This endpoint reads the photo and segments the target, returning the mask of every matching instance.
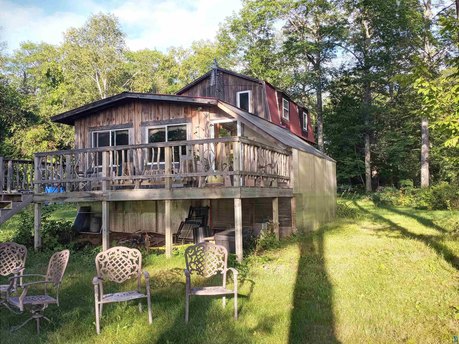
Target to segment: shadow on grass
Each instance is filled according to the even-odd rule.
[[[335,335],[335,323],[333,309],[333,303],[332,286],[326,270],[324,255],[324,234],[325,228],[318,231],[310,232],[299,235],[298,240],[300,251],[297,274],[294,290],[289,337],[289,343],[293,344],[300,343],[339,343]]]
[[[436,230],[446,234],[449,233],[447,230],[440,226],[436,224],[430,219],[414,214],[395,208],[387,206],[378,206],[381,208],[394,213],[405,216],[410,217],[415,220],[419,223],[427,227],[430,227],[435,229]]]
[[[424,243],[425,245],[434,249],[438,255],[442,257],[445,261],[449,263],[457,270],[459,270],[459,257],[454,254],[451,250],[438,241],[444,237],[436,235],[432,235],[416,234],[411,232],[407,229],[401,226],[389,219],[383,216],[370,211],[364,208],[354,201],[354,205],[363,213],[367,214],[377,222],[382,222],[388,224],[391,228],[396,230],[402,235],[407,238],[412,239],[418,240]],[[404,212],[399,211],[405,216]],[[394,210],[392,209],[384,208],[388,210]],[[414,215],[410,216],[413,217]]]

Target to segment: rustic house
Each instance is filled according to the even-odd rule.
[[[17,161],[1,161],[1,188],[10,192],[3,196],[3,207],[7,209],[4,218],[28,202],[35,203],[35,245],[39,246],[41,203],[52,201],[74,202],[91,206],[86,208],[93,218],[100,219],[103,248],[108,248],[111,233],[128,232],[156,233],[165,237],[166,255],[171,253],[173,237],[183,219],[187,216],[190,206],[208,206],[210,210],[208,223],[212,229],[234,228],[237,259],[242,259],[243,230],[271,220],[278,236],[287,235],[298,228],[313,228],[334,217],[336,198],[335,162],[312,146],[314,138],[307,110],[294,102],[287,95],[266,82],[216,67],[174,95],[123,93],[54,116],[51,120],[75,127],[75,150],[36,153],[33,164]],[[33,196],[22,197],[14,192],[32,188],[30,175],[33,170]]]

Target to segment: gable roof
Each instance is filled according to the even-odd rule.
[[[213,98],[201,97],[196,97],[173,95],[152,94],[129,92],[124,92],[119,94],[93,102],[57,115],[51,117],[52,122],[74,125],[76,119],[88,116],[94,112],[102,110],[125,102],[131,100],[139,99],[143,100],[162,101],[193,104],[204,105],[217,105],[217,100]]]
[[[308,153],[330,161],[335,162],[335,160],[314,147],[301,138],[294,134],[289,130],[273,123],[265,119],[249,113],[225,102],[219,100],[217,106],[224,111],[235,114],[256,127],[260,129],[270,136],[279,141],[285,145]]]
[[[245,75],[226,69],[220,67],[216,67],[217,70],[237,77],[245,79],[250,81],[259,83],[263,83],[263,81],[259,79],[255,78]],[[203,80],[210,76],[212,72],[212,69],[206,73],[193,81],[185,86],[176,93],[178,95],[182,94],[182,93],[191,88],[202,81]]]

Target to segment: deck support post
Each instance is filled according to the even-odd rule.
[[[294,233],[297,231],[296,216],[296,199],[294,195],[291,199],[291,223],[292,233]]]
[[[102,225],[101,229],[102,233],[102,250],[104,251],[108,249],[109,249],[109,202],[107,201],[102,201]]]
[[[42,208],[42,204],[38,203],[35,203],[34,206],[34,250],[37,251],[41,248],[41,222]]]
[[[234,205],[235,227],[235,246],[237,261],[241,262],[243,258],[243,244],[242,221],[242,199],[240,198],[235,198],[234,201]]]
[[[279,227],[279,210],[278,197],[276,197],[272,199],[272,203],[273,221],[273,230],[276,237],[278,239],[280,238]]]
[[[173,241],[171,225],[171,200],[165,200],[165,249],[166,257],[169,258],[172,256],[172,241]]]

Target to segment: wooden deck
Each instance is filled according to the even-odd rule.
[[[41,202],[54,200],[68,202],[91,201],[103,201],[200,199],[267,197],[292,197],[292,190],[289,185],[291,152],[239,137],[223,138],[110,147],[84,149],[39,153],[35,154],[34,171],[34,202]]]

